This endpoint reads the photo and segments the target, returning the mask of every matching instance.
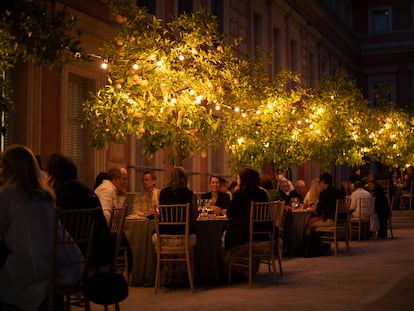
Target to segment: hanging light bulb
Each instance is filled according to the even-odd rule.
[[[101,68],[105,70],[108,68],[108,60],[106,59],[104,59],[101,64]]]

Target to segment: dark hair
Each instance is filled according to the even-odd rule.
[[[152,176],[150,177],[154,180],[158,179],[157,178],[154,172],[150,171],[144,171],[142,175],[143,176],[148,174]]]
[[[103,180],[105,180],[109,179],[108,176],[107,172],[101,172],[99,173],[98,173],[95,179],[95,182],[93,187],[94,191],[101,183],[102,185]]]
[[[272,180],[271,176],[267,175],[262,175],[260,178],[260,186],[261,186],[266,189],[273,189],[275,188]]]
[[[252,169],[248,168],[244,168],[239,172],[240,182],[240,191],[243,192],[252,194],[258,187],[259,185],[259,173],[256,171]]]
[[[221,184],[222,180],[222,177],[219,175],[217,174],[213,174],[211,175],[209,180],[210,180],[211,182],[212,178],[217,178]]]
[[[77,179],[77,168],[75,162],[70,158],[62,154],[58,153],[54,153],[49,157],[47,165],[47,171],[51,178],[54,183],[54,188],[58,187],[64,184],[67,180]]]
[[[329,173],[325,172],[326,173],[322,173],[319,178],[320,181],[330,186],[332,185],[332,177]]]
[[[355,189],[362,188],[363,188],[363,183],[361,181],[357,180],[354,182],[354,187]]]

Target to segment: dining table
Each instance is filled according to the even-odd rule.
[[[286,248],[286,252],[288,256],[297,257],[302,257],[305,255],[306,247],[306,229],[307,223],[313,212],[302,211],[298,210],[299,211],[292,211],[288,212],[283,216],[285,217],[284,224],[284,235],[283,239],[285,240]]]
[[[227,276],[225,272],[225,255],[222,240],[223,232],[228,221],[227,217],[216,217],[210,218],[198,219],[195,224],[195,232],[197,236],[197,243],[194,252],[194,276],[195,284],[202,286],[213,286],[224,282]]]
[[[197,236],[197,243],[194,250],[194,281],[197,286],[210,286],[217,285],[223,282],[226,277],[224,259],[224,251],[221,240],[223,231],[228,220],[224,217],[199,219],[194,223],[194,232]],[[155,281],[156,267],[156,255],[152,241],[152,235],[155,229],[155,225],[154,220],[128,217],[125,222],[125,235],[129,245],[132,255],[132,266],[129,275],[129,286],[153,286]]]
[[[155,281],[156,265],[156,255],[154,247],[152,243],[152,235],[155,230],[155,221],[149,219],[137,217],[127,217],[125,224],[125,235],[129,245],[132,255],[131,270],[129,274],[129,286],[153,286]]]

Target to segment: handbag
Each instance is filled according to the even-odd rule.
[[[371,214],[370,219],[370,231],[373,232],[378,232],[380,228],[380,226],[378,216],[376,212],[375,212]]]
[[[96,304],[103,305],[110,305],[118,303],[122,301],[128,297],[128,284],[122,274],[112,271],[101,271],[103,272],[98,272],[86,281],[86,295],[90,301]]]

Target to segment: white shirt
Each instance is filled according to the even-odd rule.
[[[145,191],[136,194],[134,200],[132,212],[132,214],[137,215],[141,217],[144,217],[151,213],[156,205],[158,204],[159,200],[160,189],[158,189],[154,188],[151,192]]]
[[[366,190],[362,188],[358,188],[353,192],[352,192],[351,196],[350,211],[353,211],[352,216],[353,217],[359,217],[360,201],[361,198],[372,198],[372,195]]]
[[[95,190],[95,192],[98,197],[100,201],[102,210],[106,220],[109,225],[111,217],[113,208],[117,208],[123,206],[125,200],[125,196],[118,196],[116,188],[110,180],[103,180],[102,184],[98,186]]]

